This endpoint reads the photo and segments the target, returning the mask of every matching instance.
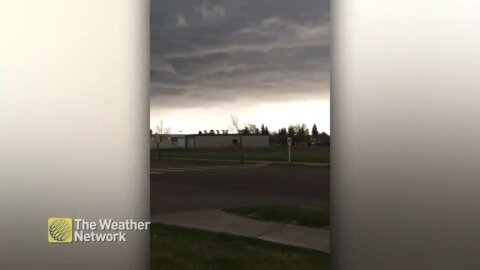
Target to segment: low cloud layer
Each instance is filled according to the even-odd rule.
[[[255,103],[272,101],[276,102],[296,100],[327,99],[329,95],[329,1],[317,0],[304,0],[294,1],[288,0],[208,1],[196,1],[152,0],[151,9],[151,91],[152,107],[175,108],[210,107],[220,103],[238,102]]]

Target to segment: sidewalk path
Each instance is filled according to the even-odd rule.
[[[268,163],[262,162],[257,162],[259,163],[240,165],[218,166],[200,166],[178,167],[173,167],[151,168],[149,173],[153,174],[157,174],[181,172],[202,171],[209,170],[213,170],[234,169],[241,169],[250,168],[263,167],[268,165]]]
[[[271,222],[259,221],[242,217],[227,213],[218,209],[203,209],[199,210],[158,214],[152,215],[151,220],[152,222],[211,231],[216,232],[255,238],[283,244],[307,248],[327,252],[329,252],[330,246],[330,232],[326,230],[305,227]]]
[[[187,158],[167,157],[163,157],[162,160],[175,160],[196,161],[208,161],[229,162],[239,162],[239,160],[237,159],[215,159],[193,158]],[[307,162],[301,162],[293,161],[289,164],[295,165],[316,166],[330,166],[330,163]],[[277,164],[288,164],[288,162],[286,161],[264,160],[245,160],[245,163],[255,163],[259,162],[264,164],[268,164],[272,163]]]

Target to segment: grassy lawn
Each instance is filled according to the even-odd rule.
[[[283,245],[260,240],[205,231],[158,224],[152,224],[151,231],[151,269],[233,269],[293,269],[300,269],[304,270],[313,269],[320,270],[329,268],[329,255],[323,252]]]
[[[240,149],[224,148],[219,148],[215,149],[160,149],[162,157],[169,158],[181,158],[216,159],[239,160],[241,153]],[[292,148],[291,157],[291,161],[296,162],[308,162],[329,163],[330,159],[330,147],[320,147],[318,148]],[[246,161],[251,160],[288,161],[288,152],[287,147],[271,147],[269,148],[253,148],[245,149],[244,156]],[[152,158],[156,158],[157,155],[156,150],[152,150],[151,153]]]
[[[326,203],[321,205],[307,206],[281,206],[277,205],[273,206],[257,206],[229,209],[224,210],[227,212],[245,217],[259,220],[276,222],[296,225],[309,227],[320,228],[328,227],[330,222],[329,211],[329,204]]]
[[[241,161],[233,160],[220,161],[212,160],[181,160],[163,159],[159,160],[155,158],[151,158],[151,163],[152,165],[159,164],[157,165],[174,166],[176,167],[181,166],[190,166],[194,165],[203,166],[222,166],[241,165],[245,165],[240,162]],[[252,163],[247,163],[250,164],[254,164]]]
[[[327,163],[328,164],[322,163],[293,163],[277,162],[273,162],[271,163],[270,163],[266,166],[273,167],[278,167],[276,166],[283,167],[309,167],[320,168],[328,170],[330,169],[330,165]]]

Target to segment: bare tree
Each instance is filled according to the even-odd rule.
[[[241,129],[240,126],[239,121],[237,116],[231,115],[231,125],[233,126],[229,128],[232,129],[237,132],[239,133]]]
[[[162,142],[168,139],[170,132],[170,128],[165,126],[163,121],[160,121],[159,125],[156,126],[156,131],[154,135],[153,133],[153,142],[155,143],[157,151],[158,158],[161,159],[160,147]]]
[[[237,132],[238,136],[239,134],[240,142],[241,154],[240,161],[243,165],[244,161],[244,152],[243,141],[243,137],[244,133],[240,126],[238,117],[233,115],[231,115],[231,123],[232,127],[229,129],[232,129]]]

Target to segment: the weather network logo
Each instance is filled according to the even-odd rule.
[[[88,220],[80,218],[52,217],[48,219],[48,242],[56,244],[59,243],[86,242],[127,242],[127,234],[132,231],[148,231],[150,223],[149,221],[135,221],[131,218],[126,220],[118,221],[108,218],[101,218],[97,220]]]
[[[48,243],[72,243],[73,239],[73,222],[72,218],[48,218]]]

